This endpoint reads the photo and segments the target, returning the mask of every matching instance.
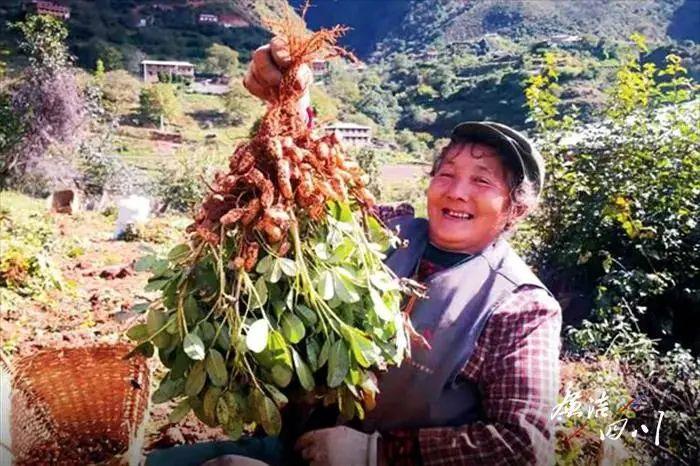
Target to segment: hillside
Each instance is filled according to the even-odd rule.
[[[70,32],[69,45],[82,67],[93,68],[98,57],[103,59],[107,69],[126,68],[133,72],[138,72],[138,63],[145,58],[190,60],[196,62],[202,58],[207,47],[215,43],[224,44],[239,51],[243,59],[269,37],[262,18],[279,16],[287,6],[286,0],[225,0],[213,1],[191,0],[148,0],[144,1],[126,0],[63,0],[59,3],[71,7],[71,16],[67,23]],[[0,23],[19,20],[23,15],[21,0],[8,0],[0,4]],[[200,24],[197,19],[202,12],[228,17],[248,26],[227,28],[219,25]],[[16,44],[16,39],[11,30],[3,27],[0,31],[0,45],[12,50]]]
[[[426,47],[476,39],[488,33],[497,33],[516,41],[535,41],[557,34],[591,35],[608,40],[626,39],[633,31],[641,32],[655,43],[664,42],[668,39],[698,41],[700,10],[700,3],[696,0],[651,0],[627,1],[591,0],[564,1],[552,0],[441,0],[428,2],[417,0],[386,0],[381,2],[369,0],[317,0],[306,16],[311,27],[343,23],[353,28],[343,42],[362,56],[368,56],[375,48],[408,51],[418,51]],[[289,0],[295,6],[304,0]]]

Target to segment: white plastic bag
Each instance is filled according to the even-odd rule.
[[[142,196],[131,195],[117,201],[118,216],[116,222],[115,238],[119,238],[126,230],[128,225],[136,225],[144,223],[148,220],[151,207],[150,199]]]

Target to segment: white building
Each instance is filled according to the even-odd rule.
[[[143,60],[141,63],[141,69],[144,82],[157,82],[159,79],[159,75],[162,73],[171,77],[175,76],[179,76],[187,79],[194,80],[194,65],[188,62],[180,61],[167,61]]]
[[[203,13],[201,14],[200,14],[198,18],[198,22],[201,24],[218,24],[219,20],[218,16],[213,14]]]
[[[363,147],[371,144],[372,131],[370,127],[353,123],[337,122],[324,127],[324,132],[329,133],[336,132],[344,142],[351,146],[358,147]]]

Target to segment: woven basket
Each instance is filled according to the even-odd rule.
[[[145,358],[139,355],[126,360],[122,358],[133,348],[124,344],[53,350],[46,350],[14,362],[12,374],[11,423],[12,448],[16,466],[42,465],[139,464],[148,407],[150,372]]]

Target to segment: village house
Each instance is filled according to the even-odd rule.
[[[219,16],[219,24],[226,28],[249,27],[251,24],[240,16],[233,14],[223,14]]]
[[[336,132],[347,145],[354,147],[364,147],[371,144],[372,135],[371,128],[367,126],[351,123],[337,122],[324,127],[324,132],[329,133]]]
[[[167,61],[143,60],[141,63],[141,71],[144,82],[156,82],[159,80],[159,76],[164,75],[168,76],[172,79],[173,77],[178,76],[184,79],[192,81],[195,77],[194,66],[192,63],[181,61]]]
[[[198,19],[198,23],[201,24],[218,24],[219,22],[219,18],[217,15],[206,13],[200,13]]]
[[[433,61],[439,58],[439,51],[435,48],[428,48],[428,49],[424,51],[421,57],[423,60],[428,61]]]
[[[31,0],[24,3],[24,9],[29,13],[50,15],[63,20],[68,20],[70,17],[70,7],[66,6],[50,1]]]
[[[313,60],[311,66],[312,72],[315,78],[321,78],[326,76],[329,72],[329,65],[328,61],[324,60]]]

